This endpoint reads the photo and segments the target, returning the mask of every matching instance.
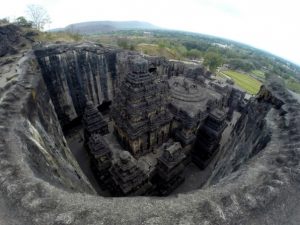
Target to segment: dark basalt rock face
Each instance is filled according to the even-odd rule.
[[[270,129],[267,125],[266,116],[272,106],[273,105],[263,102],[259,103],[258,101],[253,99],[247,106],[248,107],[244,109],[246,113],[242,115],[234,127],[226,144],[221,151],[222,153],[218,155],[219,158],[216,165],[212,175],[207,183],[209,185],[217,183],[220,179],[233,172],[236,171],[250,158],[266,147],[271,137],[271,133]]]
[[[30,53],[21,58],[24,60],[19,66],[20,75],[16,85],[11,86],[2,96],[1,103],[1,121],[4,125],[1,128],[7,127],[6,133],[9,138],[6,139],[3,134],[3,143],[13,148],[17,146],[22,149],[27,149],[21,153],[13,152],[27,162],[27,168],[18,168],[22,170],[30,169],[35,177],[41,177],[48,182],[59,187],[65,186],[68,190],[85,191],[90,193],[94,193],[94,191],[80,169],[68,147],[64,137],[48,92],[46,87],[42,79],[36,79],[36,68],[29,65],[31,60],[35,60],[33,54]],[[35,89],[31,88],[31,81],[35,85]],[[19,113],[20,117],[16,117]]]
[[[9,25],[1,27],[0,32],[0,57],[2,57],[8,54],[15,54],[18,52],[14,45],[18,45],[20,43],[21,39],[21,32],[19,27],[12,25]]]
[[[83,114],[87,95],[95,104],[100,105],[104,101],[108,101],[112,99],[117,80],[116,69],[116,59],[117,51],[113,50],[109,51],[98,46],[94,45],[90,46],[71,45],[55,46],[35,50],[44,79],[46,83],[60,121],[62,125],[64,125]]]
[[[34,32],[30,32],[24,33],[21,28],[15,25],[11,24],[7,25],[0,26],[0,57],[18,53],[20,49],[31,43],[35,41],[31,38],[37,34]]]
[[[225,148],[221,150],[224,156],[216,163],[214,172],[210,180],[210,185],[192,192],[165,198],[137,197],[127,198],[106,198],[97,196],[66,145],[58,120],[64,118],[71,120],[81,112],[81,96],[88,94],[100,103],[105,98],[112,99],[114,87],[123,79],[119,75],[126,71],[126,55],[131,53],[114,50],[98,53],[104,57],[100,61],[96,49],[104,49],[91,44],[73,46],[65,45],[40,49],[35,58],[29,51],[25,56],[17,55],[15,64],[19,64],[17,79],[12,83],[5,84],[5,90],[0,95],[0,224],[7,224],[131,224],[170,224],[201,224],[205,225],[220,224],[299,224],[299,201],[300,169],[299,165],[300,153],[299,135],[300,131],[300,104],[285,89],[281,83],[275,79],[266,84],[259,99],[253,101],[247,108],[247,114],[238,122]],[[170,76],[185,68],[173,62],[169,64],[164,60],[153,58],[153,65],[157,65],[158,74],[165,72]],[[76,57],[81,59],[80,79],[66,71],[76,68]],[[101,79],[105,84],[100,84],[101,92],[94,92],[92,87],[88,87],[93,79]],[[57,96],[57,102],[49,100],[54,89],[63,95],[62,100]],[[104,73],[94,73],[94,66]],[[51,75],[56,82],[47,79],[46,75]],[[69,89],[70,85],[74,85],[74,92]],[[39,72],[37,59],[42,67]],[[278,108],[279,101],[284,103]]]

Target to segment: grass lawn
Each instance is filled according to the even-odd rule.
[[[265,75],[263,71],[259,70],[255,70],[251,71],[252,74],[256,76],[256,77],[260,79],[265,80]]]
[[[221,74],[225,75],[233,79],[236,85],[245,90],[247,93],[252,94],[257,94],[259,90],[262,83],[259,81],[248,75],[237,72],[230,70],[226,70],[228,71],[222,71]]]

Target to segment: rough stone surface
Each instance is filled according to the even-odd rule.
[[[208,185],[203,189],[167,198],[136,197],[128,198],[107,198],[96,196],[65,144],[59,123],[41,74],[30,62],[37,62],[29,52],[23,60],[20,66],[20,73],[16,81],[7,87],[0,97],[0,224],[104,224],[110,225],[117,224],[138,224],[164,224],[168,225],[181,224],[199,225],[228,224],[266,224],[279,225],[286,224],[293,225],[300,224],[300,196],[299,192],[300,178],[299,160],[300,156],[300,104],[275,80],[266,85],[271,92],[285,103],[281,109],[272,109],[266,116],[263,128],[271,132],[270,140],[256,155],[250,156],[251,149],[247,150],[246,162],[241,151],[243,145],[254,143],[264,137],[249,130],[254,128],[245,122],[245,134],[236,134],[236,137],[242,136],[238,143],[229,144],[235,153],[233,158],[224,151],[227,160],[218,161],[217,168],[225,168],[225,173],[213,176],[214,185]],[[247,121],[261,113],[254,103],[253,110]],[[86,54],[83,45],[81,54]],[[234,170],[230,169],[236,165],[240,166]],[[245,162],[242,164],[235,163],[240,160]]]
[[[0,30],[0,57],[2,57],[8,54],[14,54],[18,52],[18,50],[12,45],[16,45],[20,43],[21,39],[21,33],[20,28],[17,27],[13,25],[5,25],[7,26],[2,26]]]
[[[11,54],[15,54],[19,52],[21,50],[20,49],[33,42],[33,41],[32,37],[36,35],[34,32],[30,32],[24,33],[21,28],[15,25],[11,24],[7,25],[0,25],[0,57],[3,57]]]

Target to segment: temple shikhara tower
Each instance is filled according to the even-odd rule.
[[[87,141],[92,134],[96,133],[102,135],[109,133],[108,128],[107,122],[104,120],[101,114],[91,101],[87,101],[86,106],[83,117],[83,124],[85,129],[84,131],[84,135]]]
[[[149,152],[158,147],[168,139],[170,134],[170,124],[172,119],[172,115],[167,108],[169,87],[167,81],[158,78],[155,72],[149,72],[148,63],[145,59],[138,57],[130,61],[130,71],[126,76],[115,99],[112,110],[112,116],[114,123],[114,131],[120,142],[123,147],[130,152],[133,156],[137,158]]]

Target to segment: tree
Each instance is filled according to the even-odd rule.
[[[185,57],[187,52],[187,49],[184,45],[180,44],[175,47],[177,52],[179,53],[181,57],[179,58],[184,57]]]
[[[122,48],[124,49],[128,49],[129,48],[129,44],[127,38],[118,38],[117,41],[117,45]]]
[[[193,59],[197,59],[201,58],[201,54],[202,54],[199,50],[195,49],[192,49],[186,53],[187,57]]]
[[[50,18],[47,12],[42,6],[36,5],[28,5],[27,8],[27,12],[28,16],[32,22],[33,23],[33,27],[39,30],[43,30],[45,25],[49,23],[50,23]]]
[[[234,70],[242,70],[246,72],[249,72],[255,69],[256,69],[252,62],[250,60],[240,59],[230,59],[228,62],[230,68]]]
[[[208,67],[211,72],[214,73],[219,66],[222,65],[223,61],[222,57],[217,53],[215,52],[210,52],[206,53],[204,57],[204,61],[203,64]]]
[[[15,20],[15,22],[16,24],[20,26],[27,27],[29,28],[32,27],[32,23],[31,21],[27,21],[23,16],[19,17]]]
[[[4,18],[0,19],[0,24],[9,24],[10,23],[9,18]]]

